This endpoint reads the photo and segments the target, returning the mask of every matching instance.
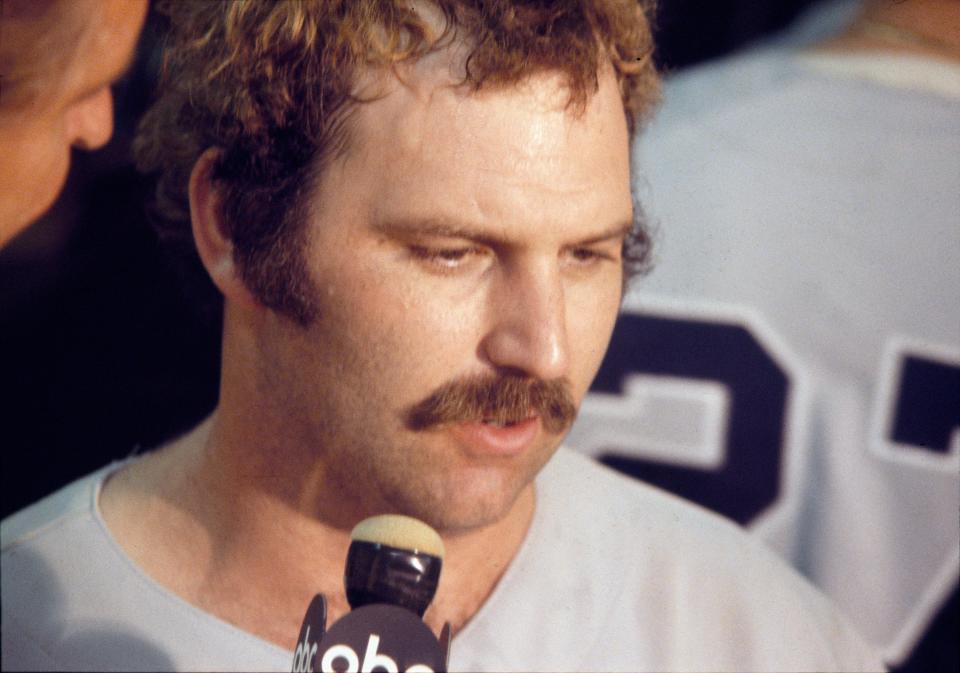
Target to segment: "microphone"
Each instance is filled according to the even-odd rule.
[[[365,519],[353,529],[344,576],[347,599],[351,607],[350,612],[326,630],[326,602],[322,594],[317,594],[308,607],[301,627],[292,667],[294,673],[311,671],[361,673],[380,671],[388,673],[438,673],[447,669],[451,631],[449,623],[444,624],[439,641],[421,619],[435,594],[439,579],[444,551],[441,538],[430,526],[416,519],[401,515],[382,515]]]

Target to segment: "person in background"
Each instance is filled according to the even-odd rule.
[[[110,85],[123,75],[130,62],[148,9],[147,0],[3,0],[0,4],[0,248],[37,218],[53,203],[66,180],[72,147],[92,151],[109,141],[113,127],[113,105]]]
[[[634,190],[662,228],[657,269],[628,296],[609,354],[569,441],[631,474],[669,488],[746,524],[769,542],[844,608],[892,664],[915,670],[957,669],[955,627],[957,607],[960,489],[960,52],[960,4],[954,0],[872,0],[860,6],[832,3],[817,8],[785,36],[732,57],[680,73],[665,83],[663,108],[634,150]]]

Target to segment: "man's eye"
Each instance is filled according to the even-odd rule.
[[[575,263],[579,265],[588,265],[603,261],[613,259],[608,253],[598,250],[590,248],[581,247],[570,250],[570,256]]]
[[[445,248],[432,248],[424,246],[411,246],[411,252],[415,257],[439,268],[445,270],[452,270],[458,268],[464,264],[470,256],[478,252],[477,248],[469,247]]]
[[[600,257],[595,251],[585,248],[577,248],[572,251],[572,256],[578,261],[584,262],[596,260]]]

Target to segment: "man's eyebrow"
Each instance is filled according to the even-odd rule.
[[[445,218],[425,217],[411,217],[377,221],[372,224],[374,230],[387,235],[416,237],[417,236],[430,236],[471,239],[480,241],[493,240],[495,236],[479,227],[468,222]]]
[[[634,220],[631,218],[605,231],[578,242],[577,245],[587,245],[614,240],[622,240],[626,238],[634,228]]]
[[[374,230],[387,235],[413,237],[428,236],[469,239],[483,243],[494,243],[502,239],[495,234],[479,226],[453,219],[427,217],[425,218],[401,218],[374,222],[372,226]],[[606,241],[626,238],[635,225],[631,218],[601,232],[577,241],[572,245],[589,245]]]

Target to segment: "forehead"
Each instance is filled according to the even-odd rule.
[[[54,0],[49,2],[8,4],[4,6],[4,44],[0,44],[0,63],[16,101],[25,102],[32,100],[49,106],[57,96],[70,96],[81,92],[72,89],[98,88],[117,78],[127,66],[146,15],[147,5],[146,0]]]
[[[467,217],[484,218],[505,207],[536,207],[536,200],[573,198],[568,207],[594,208],[604,200],[612,206],[629,208],[628,133],[620,96],[612,70],[601,72],[599,89],[581,110],[571,108],[563,74],[538,73],[516,84],[473,91],[459,85],[456,71],[438,57],[394,75],[382,75],[365,86],[379,95],[371,102],[360,104],[351,119],[350,144],[337,170],[355,189],[366,183],[379,191],[378,208],[442,208],[448,204]]]

